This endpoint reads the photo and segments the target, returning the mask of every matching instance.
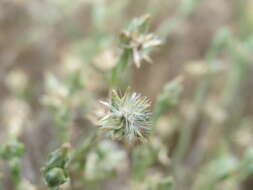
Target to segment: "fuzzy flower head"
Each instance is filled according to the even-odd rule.
[[[149,55],[153,48],[157,46],[161,45],[162,41],[152,33],[148,33],[149,24],[150,22],[150,17],[149,15],[145,15],[143,16],[135,19],[131,22],[126,30],[122,32],[120,36],[120,40],[123,50],[127,50],[130,52],[133,63],[139,68],[141,64],[142,61],[145,61],[151,63],[152,61]]]
[[[100,118],[99,124],[102,129],[109,131],[112,136],[116,138],[128,138],[131,142],[135,138],[144,139],[149,131],[151,126],[151,119],[150,102],[146,97],[141,97],[141,95],[136,93],[131,93],[129,87],[124,95],[120,96],[115,90],[112,91],[111,96],[109,102],[100,102],[108,109],[106,114],[101,120]]]

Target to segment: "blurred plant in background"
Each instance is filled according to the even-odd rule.
[[[72,2],[65,0],[26,1],[16,0],[1,0],[0,5],[0,101],[0,190],[42,190],[46,189],[85,190],[130,190],[251,190],[253,185],[253,133],[252,122],[253,104],[252,100],[253,52],[253,0],[247,0],[156,0],[123,0],[79,0]],[[156,64],[143,64],[151,61]]]

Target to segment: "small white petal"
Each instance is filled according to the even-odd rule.
[[[133,55],[134,63],[136,64],[137,68],[140,68],[141,57],[137,49],[135,47],[133,50]]]
[[[162,41],[158,39],[152,39],[154,40],[147,41],[147,42],[143,44],[143,48],[146,49],[144,48],[148,48],[161,45],[162,43]]]
[[[105,105],[105,106],[110,108],[111,107],[109,103],[104,101],[98,101],[102,104]]]

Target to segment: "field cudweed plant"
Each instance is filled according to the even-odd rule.
[[[52,1],[13,1],[3,0],[0,4],[0,47],[0,190],[186,190],[252,190],[253,178],[253,120],[252,116],[253,36],[253,1],[215,1],[211,0],[201,1],[195,0],[169,1],[155,0],[136,1],[100,0]],[[151,13],[140,16],[131,16],[146,12]]]

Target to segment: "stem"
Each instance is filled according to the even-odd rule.
[[[175,156],[173,157],[173,161],[177,164],[181,162],[187,151],[190,145],[191,140],[192,138],[193,132],[197,125],[198,119],[201,118],[202,112],[202,108],[208,94],[210,87],[211,77],[207,77],[205,81],[202,81],[202,82],[198,88],[196,93],[194,103],[196,106],[195,114],[194,115],[190,120],[186,126],[182,128],[181,133],[180,139],[178,145],[176,149]]]
[[[123,79],[126,79],[124,73],[129,63],[131,52],[130,50],[124,50],[118,60],[116,65],[113,69],[111,75],[111,82],[112,86],[116,86],[116,87],[121,85],[124,84],[125,80],[124,82]]]
[[[49,190],[60,190],[60,187],[49,187]]]
[[[11,174],[11,178],[13,185],[16,188],[14,189],[18,189],[21,179],[21,166],[20,159],[18,158],[12,158],[14,159],[10,160],[9,165]]]

